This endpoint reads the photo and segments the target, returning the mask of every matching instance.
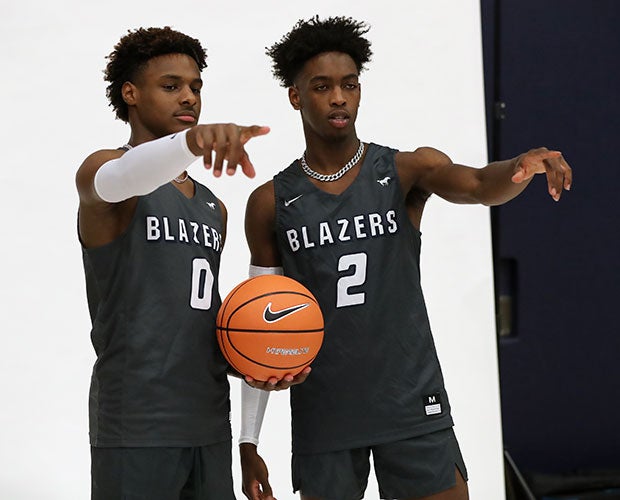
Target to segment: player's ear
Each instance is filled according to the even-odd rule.
[[[301,108],[300,97],[298,88],[294,85],[288,88],[288,90],[289,100],[292,106],[295,110],[300,110]]]
[[[121,90],[121,94],[123,99],[127,105],[133,105],[136,103],[137,93],[137,89],[135,85],[131,82],[128,81],[122,84]]]

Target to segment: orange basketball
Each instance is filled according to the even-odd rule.
[[[259,381],[265,381],[272,377],[280,379],[288,373],[295,375],[299,373],[314,360],[322,344],[324,327],[322,312],[312,293],[296,280],[280,275],[261,275],[249,279],[239,284],[226,296],[218,313],[216,323],[217,338],[223,354],[233,368],[243,375],[247,375]]]

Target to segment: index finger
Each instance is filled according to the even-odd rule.
[[[241,143],[244,144],[248,142],[251,138],[259,136],[265,135],[270,132],[270,128],[267,126],[263,126],[254,125],[250,126],[239,126],[240,137]]]
[[[548,150],[545,148],[541,148],[531,152],[532,156],[541,161],[546,160],[557,158],[562,156],[562,152],[555,150]]]
[[[254,125],[252,126],[238,126],[239,140],[242,146],[246,144],[251,138],[267,134],[270,130],[270,128],[266,126],[260,126]],[[247,153],[243,147],[242,150],[241,157],[237,163],[241,166],[243,172],[247,177],[252,178],[256,176],[254,167]],[[228,175],[233,175],[236,170],[236,164],[232,165],[230,161],[227,171]]]

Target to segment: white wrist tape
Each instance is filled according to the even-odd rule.
[[[283,275],[283,267],[264,267],[260,266],[250,265],[249,268],[249,278],[261,275],[273,274],[278,275]]]
[[[94,177],[94,187],[98,196],[105,201],[112,203],[119,202],[135,196],[146,195],[180,175],[186,168],[198,158],[192,153],[187,144],[186,136],[187,130],[147,142],[129,150],[119,158],[108,161],[99,168]]]
[[[269,392],[253,388],[242,381],[241,398],[241,423],[239,443],[252,443],[258,446],[260,432],[269,396]],[[283,271],[282,267],[265,267],[250,265],[249,270],[249,277],[270,274],[277,274],[282,275]]]

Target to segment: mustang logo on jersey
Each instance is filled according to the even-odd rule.
[[[319,246],[331,245],[337,242],[344,242],[354,239],[358,240],[383,236],[387,233],[392,234],[396,233],[398,229],[395,210],[388,210],[384,215],[377,213],[362,214],[349,218],[338,219],[334,225],[327,221],[319,222],[316,227],[303,226],[286,230],[286,234],[290,248],[293,252],[297,252],[302,247],[306,249]]]
[[[145,220],[146,226],[146,237],[147,241],[156,241],[160,240],[173,242],[176,241],[187,243],[193,243],[213,249],[219,252],[222,247],[222,235],[216,229],[205,224],[180,218],[175,222],[167,217],[146,216]]]

